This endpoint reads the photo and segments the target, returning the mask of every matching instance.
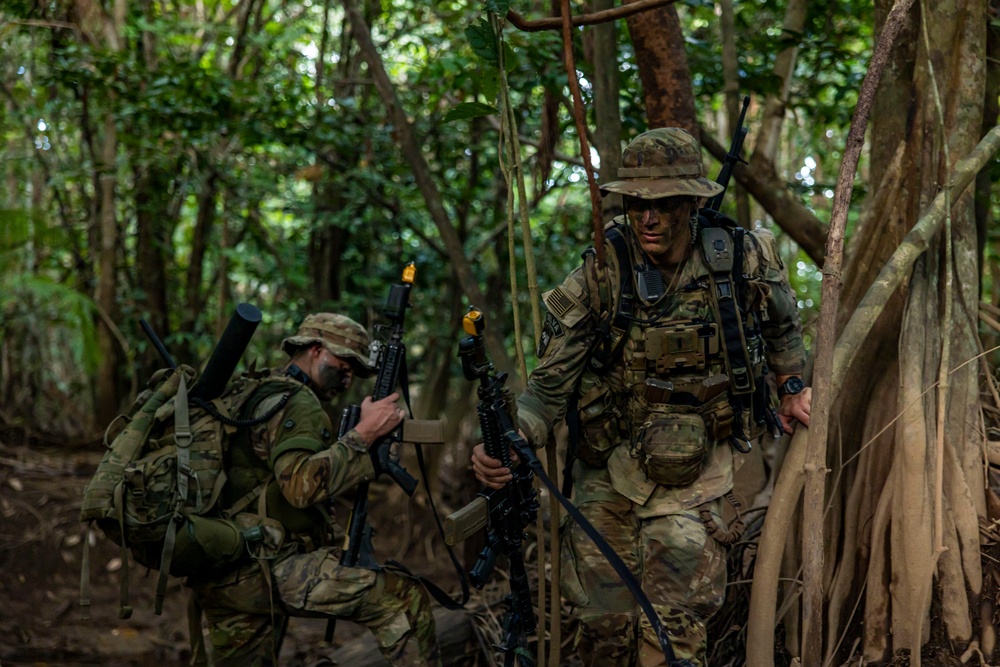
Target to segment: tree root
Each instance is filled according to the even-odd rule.
[[[803,469],[808,439],[807,429],[799,427],[792,438],[776,485],[760,540],[751,593],[749,619],[747,634],[747,667],[774,667],[774,633],[778,586],[785,540],[793,519],[804,484]]]

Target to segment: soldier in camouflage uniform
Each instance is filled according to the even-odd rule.
[[[619,266],[618,252],[606,241],[607,270],[598,270],[592,249],[562,285],[542,296],[548,310],[538,350],[539,362],[518,402],[519,425],[526,438],[537,447],[545,445],[554,424],[564,418],[571,396],[577,395],[581,434],[574,469],[574,502],[634,572],[668,631],[677,658],[695,666],[705,664],[707,622],[725,601],[726,549],[714,536],[722,534],[721,499],[731,490],[739,456],[729,443],[734,416],[726,391],[729,384],[710,268],[699,241],[698,208],[722,188],[703,177],[700,147],[689,133],[672,127],[644,132],[626,147],[618,180],[603,186],[603,190],[622,194],[626,217],[609,224],[623,235],[631,266]],[[582,529],[569,523],[563,546],[562,591],[581,621],[576,650],[586,665],[663,665],[665,660],[654,634],[628,590]],[[744,271],[750,310],[759,316],[763,338],[747,356],[767,362],[781,388],[778,418],[789,432],[797,420],[808,425],[811,391],[800,382],[805,359],[796,304],[771,234],[762,229],[744,235]],[[612,330],[610,347],[601,327],[618,311],[622,270],[633,280],[634,306],[624,330]],[[472,458],[475,473],[482,483],[498,489],[511,475],[478,444]],[[640,270],[656,268],[663,290],[639,289]],[[599,364],[594,361],[599,349],[611,350]]]
[[[207,618],[216,667],[227,665],[275,665],[289,616],[345,618],[370,628],[384,657],[395,665],[440,665],[434,624],[425,590],[394,573],[340,566],[341,548],[328,546],[332,525],[327,506],[330,498],[376,476],[368,447],[397,426],[405,416],[395,393],[377,402],[365,397],[357,426],[338,440],[322,404],[347,388],[354,377],[370,377],[369,336],[361,325],[342,315],[316,314],[307,316],[295,336],[283,340],[282,348],[291,358],[286,367],[273,373],[246,403],[242,417],[264,416],[284,400],[287,404],[266,422],[243,430],[234,437],[227,468],[228,480],[221,499],[221,507],[248,507],[280,523],[277,540],[268,540],[271,553],[222,577],[189,578],[189,583]]]

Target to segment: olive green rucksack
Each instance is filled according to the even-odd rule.
[[[168,575],[209,574],[250,557],[250,550],[267,538],[265,512],[243,512],[259,495],[267,480],[228,509],[217,506],[226,479],[225,460],[229,441],[239,428],[268,420],[288,402],[286,397],[269,414],[252,421],[237,419],[246,401],[268,380],[268,374],[246,373],[229,384],[217,400],[190,405],[187,391],[195,379],[194,369],[185,366],[157,371],[126,414],[115,419],[104,434],[107,451],[84,492],[80,520],[98,528],[121,547],[121,619],[132,615],[128,600],[128,553],[140,564],[159,573],[154,613],[161,614]],[[89,616],[89,536],[85,539],[80,603],[85,617]],[[288,397],[296,390],[283,377],[274,377],[265,390],[271,393],[287,392]]]

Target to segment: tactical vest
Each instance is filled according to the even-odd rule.
[[[601,321],[598,338],[579,392],[580,442],[579,458],[592,467],[603,466],[618,442],[627,442],[649,479],[665,486],[685,486],[696,480],[711,446],[728,438],[741,450],[747,449],[748,440],[759,435],[764,421],[754,409],[754,398],[768,400],[763,376],[766,371],[758,314],[746,307],[742,251],[743,233],[716,227],[702,228],[693,254],[680,269],[683,283],[648,306],[639,298],[639,289],[663,289],[661,276],[636,270],[629,251],[626,227],[615,224],[605,230],[618,264],[617,292],[612,300],[606,281],[595,275],[601,288]]]

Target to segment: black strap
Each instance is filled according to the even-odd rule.
[[[467,576],[452,547],[448,545],[445,539],[443,524],[436,508],[430,488],[430,481],[422,451],[422,447],[419,443],[415,443],[415,447],[420,473],[424,480],[428,500],[440,535],[445,544],[446,549],[458,576],[462,589],[461,603],[457,602],[453,599],[438,586],[425,577],[412,573],[403,565],[393,560],[386,561],[386,565],[422,584],[425,588],[441,605],[450,610],[455,610],[463,608],[470,598],[470,590]],[[410,397],[407,366],[404,362],[401,368],[399,381],[405,403],[411,418],[413,413],[410,403]]]
[[[626,239],[621,230],[621,225],[614,225],[606,230],[605,237],[611,244],[619,264],[619,301],[615,308],[613,294],[608,294],[609,304],[601,304],[603,310],[610,310],[614,307],[614,314],[602,320],[598,327],[598,334],[590,358],[591,367],[598,373],[605,372],[610,365],[615,353],[627,334],[632,323],[631,313],[633,309],[635,296],[629,269],[631,261]]]
[[[687,661],[678,661],[675,655],[667,633],[651,603],[633,574],[621,558],[587,519],[556,487],[552,480],[547,476],[541,463],[534,451],[523,438],[512,432],[504,435],[518,454],[546,486],[599,549],[632,594],[650,623],[656,635],[668,665],[675,667],[682,667]]]

